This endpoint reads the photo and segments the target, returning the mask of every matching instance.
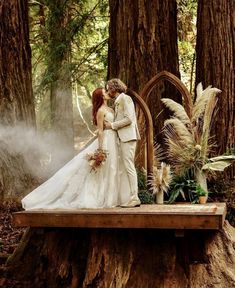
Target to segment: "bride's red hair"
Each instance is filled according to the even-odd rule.
[[[93,124],[96,125],[97,125],[97,120],[96,118],[99,107],[100,108],[104,102],[103,95],[103,89],[105,88],[98,88],[94,90],[92,94],[92,103],[93,107],[92,110]]]

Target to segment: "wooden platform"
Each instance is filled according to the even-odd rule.
[[[91,228],[148,228],[171,229],[221,229],[225,220],[226,210],[226,203],[209,203],[204,205],[190,204],[158,205],[157,204],[147,205],[141,205],[140,207],[132,208],[123,208],[119,207],[107,209],[90,209],[68,210],[35,210],[18,212],[13,214],[14,225],[18,227],[30,226],[33,227],[68,227]]]

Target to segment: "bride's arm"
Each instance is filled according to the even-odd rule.
[[[98,137],[98,149],[103,149],[103,138],[104,122],[104,113],[100,108],[97,113],[97,127],[98,129],[97,133]]]

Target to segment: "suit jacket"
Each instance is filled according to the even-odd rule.
[[[118,135],[121,141],[123,142],[127,142],[132,140],[136,140],[140,139],[140,136],[137,124],[137,120],[136,117],[134,104],[132,98],[124,93],[121,93],[117,98],[114,103],[115,115],[114,121],[112,124],[112,129],[117,130]]]

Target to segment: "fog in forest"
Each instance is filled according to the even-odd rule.
[[[32,175],[43,179],[47,179],[67,161],[69,152],[67,148],[62,145],[59,136],[54,132],[43,132],[37,131],[33,128],[25,125],[22,123],[13,127],[7,126],[8,127],[0,126],[0,149],[6,152],[1,156],[2,160],[7,164],[10,157],[13,156],[22,156],[25,162],[23,165],[27,165],[28,170],[32,173]]]

